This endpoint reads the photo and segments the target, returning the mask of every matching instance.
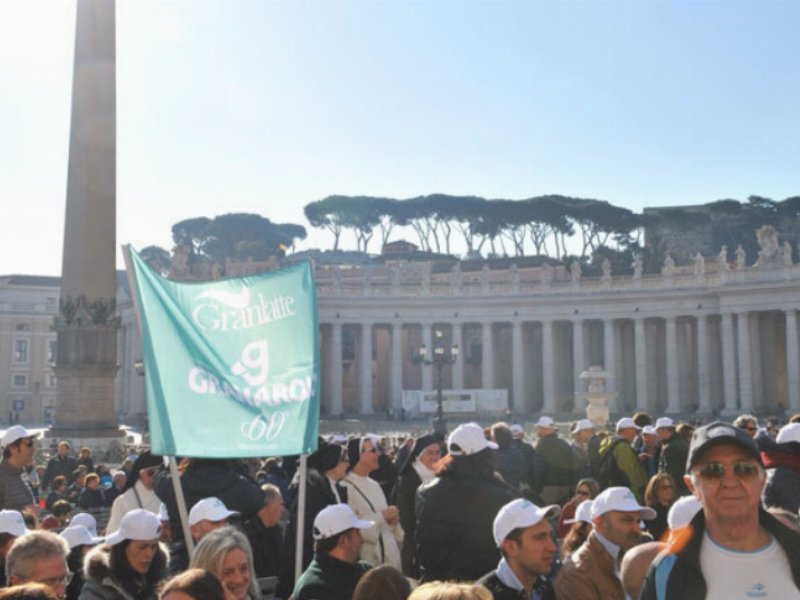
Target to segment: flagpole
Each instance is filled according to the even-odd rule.
[[[173,487],[181,525],[189,558],[191,559],[194,549],[194,545],[190,530],[182,487],[180,483],[180,475],[175,457],[170,455],[168,458],[171,477]],[[127,276],[131,293],[131,298],[140,336],[142,338],[143,332],[139,307],[138,286],[135,275],[135,271],[130,260],[131,244],[122,245]]]
[[[305,517],[307,466],[307,454],[300,455],[299,476],[298,505],[297,516],[295,562],[295,571],[294,576],[295,582],[299,579],[303,568],[303,549]]]

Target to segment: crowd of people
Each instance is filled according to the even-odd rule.
[[[178,483],[162,458],[147,451],[131,456],[117,471],[94,465],[88,448],[73,457],[69,443],[60,442],[56,454],[40,467],[32,464],[38,439],[19,424],[8,429],[0,442],[0,562],[3,568],[0,598],[43,598],[63,600],[188,600],[255,600],[267,596],[296,600],[472,600],[665,600],[741,598],[800,598],[800,414],[781,427],[760,428],[752,414],[696,427],[638,413],[603,431],[584,418],[565,428],[543,415],[528,433],[521,425],[498,422],[485,429],[473,422],[457,426],[446,439],[432,433],[393,442],[371,434],[320,439],[318,449],[306,459],[304,511],[300,509],[298,457],[272,457],[265,460],[183,459]],[[175,491],[179,484],[186,504],[186,540]],[[302,552],[295,546],[302,521]]]

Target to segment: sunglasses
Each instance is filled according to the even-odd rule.
[[[703,479],[707,481],[716,481],[720,480],[724,477],[727,470],[726,466],[717,462],[710,462],[702,465],[696,469],[696,473]],[[751,479],[758,475],[759,471],[759,465],[751,461],[737,461],[731,467],[733,473],[740,479]]]
[[[576,493],[577,495],[586,496],[590,496],[590,492],[582,490],[577,490]]]

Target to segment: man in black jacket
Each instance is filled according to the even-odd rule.
[[[571,488],[574,482],[574,466],[572,450],[567,442],[558,436],[558,431],[552,418],[543,415],[536,424],[537,434],[539,438],[534,456],[534,489],[545,504],[562,504],[570,498]]]
[[[668,550],[655,561],[648,574],[640,600],[698,600],[708,598],[758,597],[763,598],[800,598],[800,535],[788,529],[761,508],[761,495],[765,482],[765,472],[756,443],[746,432],[726,423],[715,422],[694,431],[684,481],[703,506],[683,536],[677,536]]]
[[[532,598],[539,600],[553,600],[555,596],[552,584],[546,576],[550,574],[557,548],[553,540],[553,530],[550,520],[560,515],[560,508],[555,505],[539,508],[527,499],[517,499],[505,505],[498,513],[493,526],[494,539],[503,556],[497,568],[483,577],[477,582],[491,591],[495,600],[528,600]]]
[[[62,476],[66,478],[68,485],[72,484],[74,471],[78,466],[76,459],[69,455],[71,447],[69,441],[63,440],[58,443],[57,455],[49,459],[46,468],[45,473],[40,483],[41,489],[49,489],[52,479],[58,476]]]
[[[278,576],[280,571],[280,558],[283,539],[282,531],[279,525],[283,503],[282,495],[279,488],[272,484],[265,484],[261,486],[264,493],[264,502],[263,506],[254,517],[244,522],[243,527],[251,545],[256,577]]]

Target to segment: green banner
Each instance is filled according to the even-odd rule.
[[[129,254],[141,326],[147,405],[152,451],[161,455],[222,458],[272,456],[308,453],[316,449],[319,424],[319,341],[315,290],[310,263],[306,262],[277,271],[204,283],[175,282],[159,276],[131,248]]]

